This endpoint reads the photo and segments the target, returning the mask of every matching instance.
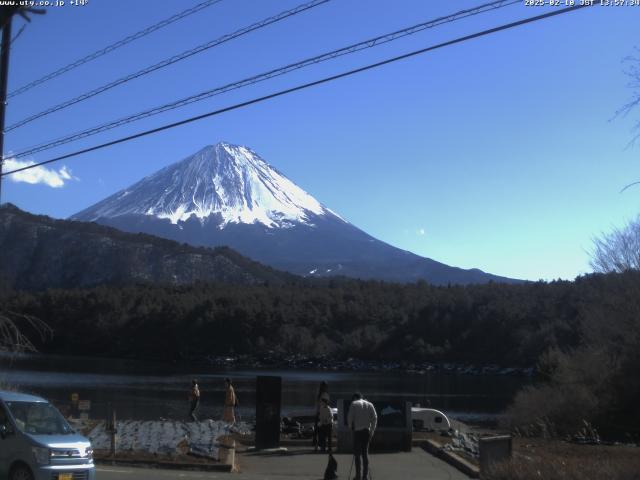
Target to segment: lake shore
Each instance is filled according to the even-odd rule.
[[[467,375],[501,375],[529,377],[535,376],[535,368],[531,366],[509,366],[493,364],[445,362],[426,362],[371,360],[355,358],[337,359],[326,356],[283,355],[273,353],[265,355],[242,355],[210,356],[202,358],[192,359],[194,363],[229,369],[286,369],[339,372],[366,372],[370,373],[385,372],[402,372],[415,375],[424,375],[430,372],[436,372]]]
[[[254,369],[259,370],[292,370],[314,372],[350,373],[354,372],[371,373],[400,372],[412,375],[424,375],[430,373],[436,373],[466,375],[511,376],[531,378],[536,375],[535,366],[502,365],[491,363],[476,363],[449,361],[426,361],[422,362],[408,361],[375,360],[352,357],[348,358],[335,358],[327,356],[312,356],[297,354],[283,354],[273,353],[250,355],[213,355],[193,357],[186,357],[180,361],[168,362],[164,359],[128,357],[121,358],[99,357],[88,357],[81,355],[73,355],[18,353],[11,354],[0,352],[0,361],[9,364],[24,364],[42,358],[66,360],[72,358],[81,363],[94,363],[120,365],[144,371],[146,365],[155,368],[160,365],[169,372],[198,368],[212,368],[227,371]]]

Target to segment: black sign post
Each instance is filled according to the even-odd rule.
[[[280,444],[281,401],[281,386],[282,382],[281,377],[273,376],[258,376],[256,380],[256,420],[255,443],[256,449],[263,449],[278,448]]]

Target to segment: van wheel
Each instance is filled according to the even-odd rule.
[[[18,465],[12,469],[10,475],[10,480],[32,480],[34,479],[33,475],[28,467],[23,465]]]

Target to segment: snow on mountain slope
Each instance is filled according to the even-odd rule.
[[[74,219],[94,221],[100,218],[110,218],[132,214],[139,214],[170,220],[173,225],[194,216],[201,220],[216,216],[219,220],[219,229],[231,223],[262,224],[270,228],[289,228],[295,223],[313,226],[311,219],[314,215],[339,216],[325,207],[248,148],[219,142],[216,146],[207,146],[195,154],[175,164],[169,166],[145,178],[128,188],[73,216]]]
[[[74,220],[92,221],[128,232],[141,232],[197,246],[228,246],[248,257],[275,268],[305,276],[322,276],[343,275],[349,277],[405,282],[423,279],[436,284],[463,284],[493,281],[513,281],[475,270],[463,270],[399,249],[372,237],[327,208],[248,148],[224,143],[208,146],[188,158],[164,168],[131,186],[72,216]]]

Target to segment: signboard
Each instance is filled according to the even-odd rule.
[[[256,418],[255,447],[258,449],[276,448],[280,446],[281,399],[281,377],[273,376],[258,376],[256,380]]]
[[[377,416],[377,429],[403,429],[408,428],[407,421],[410,417],[410,406],[408,407],[406,401],[373,401]],[[342,400],[345,410],[342,416],[343,425],[348,428],[347,422],[349,409],[351,404],[351,400]],[[409,415],[407,415],[407,408],[409,408]]]
[[[91,401],[89,400],[80,400],[78,403],[78,409],[81,411],[89,411],[91,408]]]
[[[412,428],[412,424],[407,425],[407,420],[410,419],[410,404],[408,405],[406,401],[387,401],[383,402],[373,402],[378,416],[378,428],[385,429],[401,429]],[[409,408],[409,415],[407,415],[407,408]]]
[[[373,401],[377,416],[377,428],[371,443],[371,449],[381,451],[411,451],[412,434],[411,403],[406,401],[398,400],[389,401]],[[351,400],[339,399],[337,404],[339,421],[337,434],[338,440],[338,452],[351,452],[353,445],[353,434],[348,425],[348,412],[351,405]]]

